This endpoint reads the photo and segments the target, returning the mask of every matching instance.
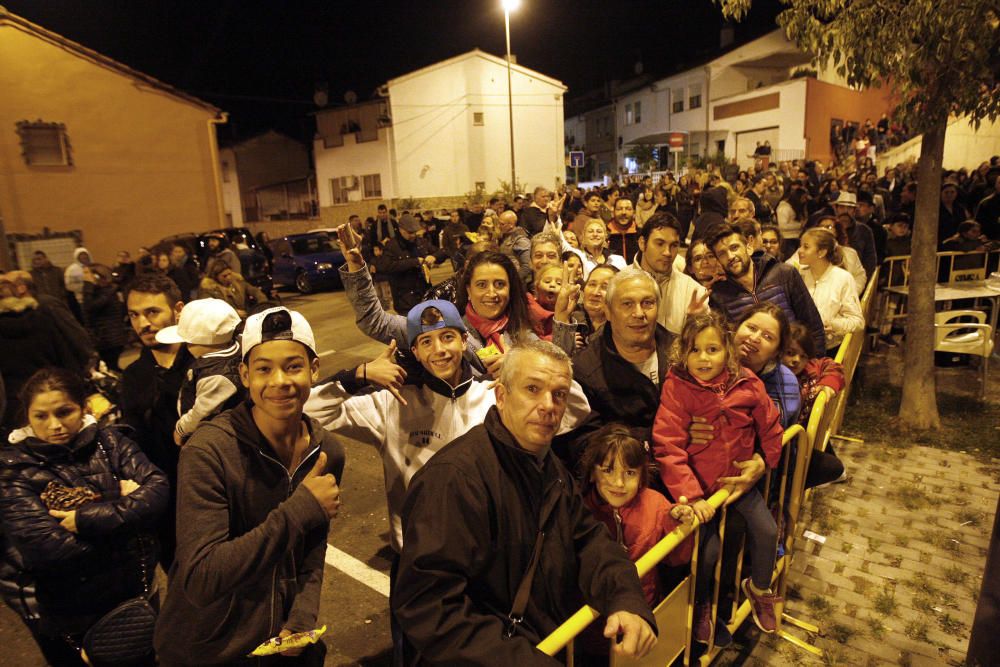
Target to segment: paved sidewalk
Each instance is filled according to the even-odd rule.
[[[1000,459],[987,463],[971,455],[920,446],[898,448],[875,442],[859,443],[840,441],[834,444],[850,475],[848,482],[818,490],[804,510],[797,537],[798,550],[792,568],[786,612],[820,626],[823,635],[818,637],[786,625],[787,629],[826,651],[822,660],[774,636],[764,636],[755,646],[756,628],[741,642],[743,646],[720,656],[716,664],[781,665],[811,664],[844,665],[926,665],[961,664],[965,657],[1000,486]],[[804,530],[820,538],[803,538]]]

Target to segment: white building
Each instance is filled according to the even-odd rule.
[[[830,160],[832,156],[829,137],[832,122],[875,120],[891,106],[885,88],[860,91],[849,88],[831,69],[811,69],[809,56],[801,52],[779,29],[726,52],[710,61],[617,96],[605,108],[614,109],[618,136],[617,169],[634,172],[639,166],[627,155],[635,145],[666,146],[668,135],[677,132],[685,133],[686,139],[682,157],[714,155],[718,152],[737,159],[743,169],[751,165],[756,142],[770,142],[773,161],[800,158]],[[603,140],[588,133],[585,139],[588,154],[604,149]]]
[[[382,201],[418,199],[422,208],[459,205],[467,193],[478,191],[492,193],[511,178],[507,75],[506,61],[477,49],[391,80],[381,88],[382,99],[318,112],[315,159],[321,214],[340,221],[347,213],[371,214]],[[527,190],[541,184],[550,188],[565,179],[563,104],[566,88],[561,82],[514,63],[511,68],[517,181]]]

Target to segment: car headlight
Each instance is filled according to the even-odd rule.
[[[317,263],[315,267],[319,270],[329,270],[333,268],[333,264],[326,262],[322,262],[324,263]]]

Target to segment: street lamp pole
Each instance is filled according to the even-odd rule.
[[[520,0],[503,0],[503,4],[505,21],[506,50],[508,93],[509,127],[510,143],[511,175],[511,189],[513,193],[517,194],[517,186],[515,160],[512,90],[511,56],[510,35],[510,12],[517,9],[520,4]]]

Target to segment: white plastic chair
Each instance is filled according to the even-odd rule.
[[[994,348],[992,328],[986,322],[986,312],[972,310],[955,310],[935,313],[935,339],[934,350],[949,353],[960,353],[981,356],[982,379],[981,398],[985,398],[989,359]],[[975,321],[960,321],[970,319]]]

